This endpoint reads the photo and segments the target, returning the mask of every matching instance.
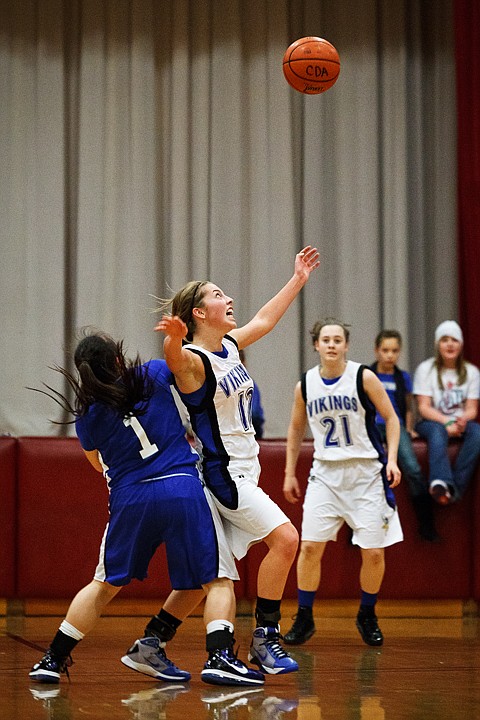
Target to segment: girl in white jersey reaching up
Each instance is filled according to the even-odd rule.
[[[257,445],[251,414],[253,382],[239,358],[239,351],[266,335],[278,322],[307,281],[311,272],[320,265],[318,249],[308,246],[296,255],[293,276],[279,292],[258,311],[251,321],[241,328],[237,327],[233,310],[233,300],[214,284],[207,281],[190,282],[175,295],[171,302],[172,316],[165,315],[155,329],[166,333],[164,348],[166,362],[174,375],[179,393],[189,412],[191,424],[202,459],[204,481],[212,493],[224,521],[225,533],[234,555],[240,560],[252,544],[263,541],[267,544],[268,551],[259,568],[257,583],[256,622],[249,657],[264,673],[281,674],[298,670],[298,664],[282,649],[279,624],[281,600],[288,574],[298,548],[298,533],[285,514],[258,486],[260,470]]]
[[[303,507],[301,547],[297,563],[298,611],[293,626],[285,636],[286,644],[302,644],[316,632],[313,617],[313,603],[320,581],[321,560],[328,541],[335,540],[340,527],[346,522],[353,531],[352,542],[361,547],[362,563],[360,573],[361,600],[356,624],[364,642],[373,646],[383,645],[383,636],[376,620],[375,605],[385,571],[384,548],[402,540],[403,536],[392,490],[400,482],[401,474],[396,462],[400,431],[399,420],[380,380],[369,368],[346,359],[349,337],[348,326],[330,318],[316,323],[311,333],[314,347],[320,357],[320,364],[306,372],[296,386],[287,440],[284,494],[288,502],[295,503],[302,497],[295,470],[308,419],[314,442],[314,456]],[[385,420],[388,454],[386,458],[375,420],[377,410]]]

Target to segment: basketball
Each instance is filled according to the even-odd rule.
[[[328,41],[319,37],[309,36],[298,39],[287,48],[283,58],[283,72],[288,83],[296,90],[305,94],[318,94],[324,92],[333,86],[338,78],[340,71],[340,59],[336,48]]]

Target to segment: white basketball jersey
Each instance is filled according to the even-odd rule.
[[[203,453],[212,456],[226,454],[230,460],[243,460],[258,456],[259,447],[256,441],[252,418],[253,381],[241,362],[236,342],[227,335],[223,340],[223,353],[214,353],[193,344],[183,346],[204,357],[204,364],[206,368],[207,397],[201,408],[188,408],[191,416],[193,411],[196,416],[195,431],[202,444]],[[184,402],[186,396],[182,395]]]
[[[358,458],[374,458],[384,461],[384,452],[375,423],[375,408],[364,392],[359,363],[348,361],[344,373],[332,384],[326,384],[320,373],[319,365],[306,372],[302,385],[308,421],[314,440],[314,460],[329,461],[341,461]]]

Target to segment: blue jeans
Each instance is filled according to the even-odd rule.
[[[400,438],[398,450],[398,464],[403,475],[405,476],[409,486],[410,492],[413,497],[428,494],[427,484],[424,478],[414,450],[410,436],[405,427],[401,424],[400,431]],[[386,428],[384,424],[378,424],[378,427],[382,441],[386,443]]]
[[[441,423],[429,420],[422,420],[416,426],[417,432],[428,442],[429,478],[430,482],[436,479],[444,480],[453,490],[453,499],[458,500],[462,497],[475,470],[480,454],[480,425],[472,420],[468,422],[464,433],[461,439],[461,445],[457,459],[453,468],[451,467],[447,452],[449,437],[447,430]]]

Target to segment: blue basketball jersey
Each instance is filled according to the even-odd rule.
[[[143,372],[147,372],[154,381],[155,389],[145,413],[137,417],[120,419],[116,412],[99,402],[92,404],[87,413],[76,420],[76,431],[82,446],[87,451],[98,450],[105,469],[105,474],[110,489],[136,483],[143,480],[167,476],[174,473],[187,473],[195,476],[198,456],[186,440],[185,433],[171,390],[173,377],[164,360],[151,360],[142,366]]]

